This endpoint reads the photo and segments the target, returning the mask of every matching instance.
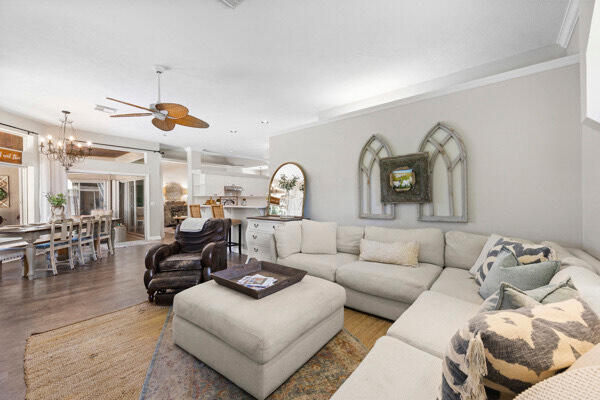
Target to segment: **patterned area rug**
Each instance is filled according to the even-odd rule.
[[[169,312],[146,376],[140,399],[237,399],[252,399],[254,398],[221,375],[174,344],[172,338],[172,312]],[[300,369],[272,394],[267,398],[271,400],[322,400],[329,399],[369,352],[361,342],[344,329],[316,354]]]
[[[27,339],[24,362],[26,390],[26,398],[31,400],[68,399],[138,399],[150,361],[164,325],[169,308],[157,306],[146,302],[135,306],[39,334],[34,334]],[[0,399],[3,392],[0,387]]]

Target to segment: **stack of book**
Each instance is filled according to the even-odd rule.
[[[254,275],[249,275],[245,276],[238,281],[238,283],[249,288],[251,288],[259,290],[264,289],[273,285],[277,280],[276,278],[263,276],[259,274]]]

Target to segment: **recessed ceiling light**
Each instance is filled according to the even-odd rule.
[[[271,122],[267,120],[261,120],[261,122],[260,120],[261,124],[268,124]]]
[[[236,130],[229,130],[228,132],[232,134],[236,134],[239,132]]]

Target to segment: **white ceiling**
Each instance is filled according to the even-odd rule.
[[[57,123],[61,109],[71,109],[76,127],[86,130],[220,152],[265,158],[268,153],[268,136],[317,120],[319,112],[550,45],[555,44],[569,0],[326,0],[247,0],[233,10],[217,0],[182,0],[168,1],[126,0],[82,1],[0,0],[0,108],[52,124]],[[93,109],[97,103],[118,108],[119,113],[136,111],[104,99],[110,96],[146,106],[156,100],[156,83],[152,68],[153,64],[164,64],[172,69],[162,76],[162,100],[187,105],[191,114],[209,122],[211,127],[205,130],[179,126],[165,136],[150,124],[150,117],[115,119]]]

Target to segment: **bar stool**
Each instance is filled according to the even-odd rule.
[[[238,250],[240,255],[242,254],[242,221],[238,219],[231,219],[231,223],[227,237],[227,246],[230,252],[231,252],[233,246],[238,246]],[[218,205],[211,205],[212,213],[214,218],[225,219],[223,204]],[[238,229],[238,242],[232,242],[232,227],[237,225]]]

